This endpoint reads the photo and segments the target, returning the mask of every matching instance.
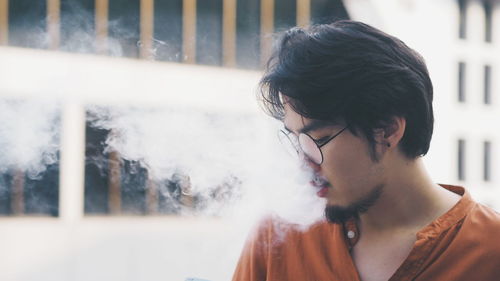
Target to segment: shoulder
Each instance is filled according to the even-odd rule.
[[[465,240],[470,242],[474,245],[480,246],[483,250],[500,258],[500,244],[498,240],[500,236],[500,214],[491,208],[478,203],[476,203],[464,220],[461,231],[468,238]]]
[[[250,233],[250,237],[256,238],[257,237],[261,238],[265,237],[269,238],[273,238],[276,240],[281,240],[286,239],[297,238],[302,235],[314,235],[320,232],[325,231],[325,229],[334,227],[334,224],[329,223],[325,220],[321,220],[311,224],[307,225],[300,225],[291,223],[277,216],[267,216],[259,221],[254,228]]]
[[[456,254],[457,263],[466,263],[467,266],[464,265],[463,270],[469,269],[473,271],[477,271],[476,273],[487,277],[483,278],[478,276],[478,280],[494,280],[489,277],[494,276],[496,279],[500,272],[499,262],[500,260],[500,245],[499,241],[500,233],[500,214],[492,209],[476,202],[465,218],[455,239],[454,243],[456,251],[452,251]]]
[[[483,233],[488,235],[495,234],[500,234],[500,214],[496,211],[489,207],[483,205],[479,203],[476,203],[467,217],[466,221],[473,227],[472,229],[479,233],[477,234]]]
[[[234,272],[232,280],[235,281],[253,281],[266,280],[268,264],[268,251],[273,231],[273,224],[271,218],[267,218],[260,221],[251,231],[248,236],[242,252]]]
[[[266,217],[258,222],[257,224],[250,232],[233,275],[232,281],[256,281],[267,280],[270,264],[272,261],[272,253],[276,247],[277,243],[282,243],[284,236],[280,230],[287,225],[273,217]]]
[[[254,229],[250,233],[247,243],[251,243],[255,245],[259,244],[261,249],[268,250],[272,248],[278,248],[293,244],[305,239],[309,239],[309,237],[321,235],[333,226],[330,224],[324,221],[317,222],[308,226],[302,226],[290,223],[276,216],[268,216],[260,221]]]
[[[296,261],[305,250],[309,249],[311,244],[320,242],[319,236],[330,236],[332,226],[325,222],[319,222],[307,227],[301,227],[287,222],[275,216],[262,219],[250,233],[233,276],[233,281],[261,280],[265,280],[268,273],[279,268],[286,268],[286,264],[291,261]]]

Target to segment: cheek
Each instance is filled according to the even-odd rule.
[[[334,143],[336,144],[331,146],[323,153],[325,154],[324,171],[334,187],[336,186],[340,189],[348,189],[353,191],[364,182],[369,181],[373,170],[373,163],[370,156],[367,144],[366,144],[358,139],[348,138],[350,139],[345,138],[342,142]]]

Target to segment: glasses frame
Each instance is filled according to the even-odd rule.
[[[319,145],[318,140],[315,139],[307,133],[300,133],[298,136],[294,137],[294,140],[290,137],[291,131],[281,129],[277,134],[281,133],[288,139],[298,155],[302,154],[306,156],[314,162],[315,164],[320,165],[323,163],[324,159],[323,153],[321,148],[338,136],[350,126],[345,126],[345,127],[335,134],[330,137],[325,141],[320,144]],[[313,141],[320,153],[321,157],[321,161],[319,162],[314,161],[312,157],[309,155],[305,153],[299,140],[299,139],[301,135],[305,135],[306,136]],[[282,138],[281,139],[278,134],[278,136],[281,141]]]

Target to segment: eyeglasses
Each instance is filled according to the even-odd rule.
[[[332,136],[325,139],[316,140],[306,133],[301,133],[297,136],[293,135],[290,131],[280,130],[278,134],[280,141],[285,147],[288,152],[292,155],[297,156],[306,155],[313,163],[320,165],[323,163],[323,156],[321,148],[343,132],[349,126],[347,126]]]

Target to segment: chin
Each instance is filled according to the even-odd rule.
[[[367,194],[361,198],[353,202],[346,204],[339,204],[339,202],[336,202],[330,198],[328,198],[327,203],[325,210],[325,215],[327,219],[331,222],[336,223],[340,223],[344,222],[349,219],[354,218],[359,218],[360,214],[367,212],[369,208],[375,204],[380,196],[382,192],[383,186],[381,185],[375,188]]]
[[[326,198],[327,204],[327,206],[340,207],[345,207],[349,206],[354,202],[346,202],[346,200],[342,199],[343,200],[339,199],[339,196],[335,195],[330,193],[328,197]]]

